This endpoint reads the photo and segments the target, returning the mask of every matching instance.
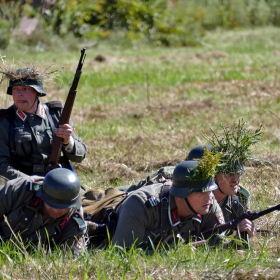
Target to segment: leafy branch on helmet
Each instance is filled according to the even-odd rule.
[[[199,161],[198,167],[190,171],[190,181],[200,181],[207,180],[212,177],[212,179],[215,175],[217,171],[216,169],[222,155],[218,153],[214,153],[211,151],[206,147],[205,148],[203,157],[199,159],[195,159],[198,163]]]
[[[58,72],[58,69],[56,69],[50,70],[50,68],[54,65],[52,65],[48,67],[40,73],[38,70],[38,66],[35,64],[29,64],[31,65],[24,64],[24,68],[23,67],[19,72],[18,65],[12,64],[10,64],[5,61],[4,57],[0,56],[0,58],[2,61],[3,66],[0,66],[0,72],[2,76],[0,80],[0,84],[5,80],[14,81],[12,80],[27,79],[31,79],[35,80],[39,78],[47,75],[47,76],[52,74]],[[23,72],[23,69],[27,70]]]
[[[221,159],[217,169],[219,173],[229,173],[239,172],[241,166],[243,166],[245,162],[252,161],[256,160],[253,155],[253,147],[260,142],[263,134],[263,124],[255,130],[251,130],[246,127],[247,123],[241,117],[238,121],[234,123],[231,127],[226,127],[222,122],[220,125],[221,131],[216,132],[212,129],[213,134],[211,138],[205,136],[209,143],[212,147],[213,152],[221,154]]]

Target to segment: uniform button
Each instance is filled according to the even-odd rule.
[[[26,217],[23,219],[26,221],[28,221],[28,218]]]
[[[19,139],[18,142],[21,143],[21,139]]]
[[[37,214],[35,214],[35,218],[37,218]]]
[[[40,133],[41,132],[37,132],[38,136]]]

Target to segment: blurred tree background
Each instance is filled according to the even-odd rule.
[[[6,49],[13,40],[18,40],[27,45],[39,45],[46,47],[52,42],[51,35],[64,39],[71,37],[95,42],[102,40],[126,41],[132,43],[139,42],[159,46],[198,46],[206,31],[222,28],[226,29],[243,28],[271,25],[280,26],[280,0],[274,0],[145,0],[44,0],[8,1],[0,0],[0,12],[1,16],[0,27],[0,48]],[[27,19],[36,19],[36,29],[29,34],[17,31],[22,18]]]

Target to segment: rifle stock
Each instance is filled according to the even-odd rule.
[[[85,57],[85,49],[84,47],[81,51],[81,55],[79,61],[72,84],[67,97],[62,113],[59,121],[58,126],[62,124],[68,124],[70,119],[71,114],[77,91],[77,88],[81,74],[82,74],[82,69]],[[56,136],[55,137],[52,146],[52,151],[49,158],[49,162],[47,168],[47,172],[58,167],[59,167],[59,159],[61,154],[61,150],[63,138]]]
[[[206,239],[216,234],[220,234],[228,230],[236,230],[237,228],[238,223],[244,219],[248,219],[248,220],[252,221],[272,212],[278,210],[279,212],[280,208],[280,204],[277,205],[259,212],[248,212],[241,215],[235,219],[232,220],[224,224],[214,228],[213,229],[202,232],[201,234],[204,239]]]

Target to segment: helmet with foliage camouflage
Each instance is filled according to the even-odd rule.
[[[237,121],[239,122],[234,122],[232,126],[228,127],[221,123],[220,126],[221,129],[212,130],[213,134],[211,138],[207,137],[208,142],[212,147],[212,152],[217,153],[221,155],[220,161],[217,167],[217,173],[242,173],[245,171],[244,164],[251,161],[256,161],[253,155],[253,147],[258,143],[259,143],[263,134],[263,125],[261,125],[255,130],[248,129],[246,126],[246,122],[241,118]]]
[[[49,206],[56,209],[65,209],[74,207],[77,208],[81,207],[80,189],[81,185],[78,177],[75,173],[68,169],[64,168],[56,168],[47,173],[44,179],[42,188],[37,191],[37,196],[39,197]]]
[[[205,148],[209,149],[210,151],[212,150],[212,146],[210,145],[206,145],[208,146],[197,146],[192,149],[191,150],[188,155],[186,159],[186,160],[190,160],[201,159],[203,157]]]
[[[25,86],[34,88],[37,92],[39,96],[45,96],[46,94],[43,87],[43,82],[42,75],[38,74],[40,73],[34,69],[30,68],[20,68],[15,71],[14,75],[10,75],[9,85],[7,89],[7,93],[8,95],[12,95],[12,87],[15,86]]]
[[[202,165],[199,161],[189,160],[190,161],[185,161],[178,164],[175,168],[173,174],[173,180],[172,185],[170,189],[170,194],[177,197],[184,198],[195,192],[206,192],[216,190],[217,186],[214,180],[214,176],[209,174],[208,172],[206,176],[196,176],[197,173]]]
[[[237,161],[236,160],[234,164],[231,163],[226,166],[223,166],[223,168],[217,168],[217,173],[221,172],[222,173],[226,174],[233,173],[244,173],[245,171],[244,165]],[[213,152],[213,149],[211,145],[208,145],[204,146],[197,146],[192,149],[189,153],[187,159],[188,160],[190,160],[201,159],[203,156],[206,148],[207,149]]]

